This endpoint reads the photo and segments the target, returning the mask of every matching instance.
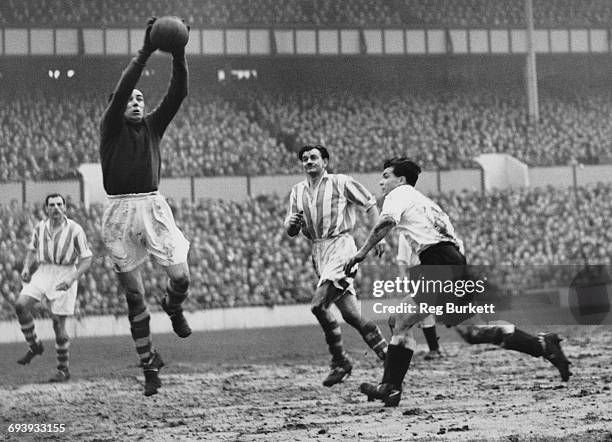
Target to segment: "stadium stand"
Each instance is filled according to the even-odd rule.
[[[0,24],[38,26],[68,24],[83,26],[129,26],[142,24],[149,16],[178,15],[185,18],[194,26],[271,25],[304,24],[309,26],[349,24],[353,26],[370,25],[395,26],[399,25],[457,27],[516,27],[525,25],[523,0],[347,0],[340,2],[318,0],[139,0],[126,3],[119,0],[6,0],[0,12]],[[612,18],[612,5],[607,0],[534,0],[534,18],[536,26],[549,27],[573,27],[608,26]]]
[[[612,119],[612,92],[607,88],[584,89],[573,93],[543,88],[540,92],[541,119],[539,126],[528,123],[523,90],[519,87],[499,87],[492,89],[401,90],[379,89],[368,92],[319,88],[315,90],[287,91],[264,89],[250,83],[241,93],[210,89],[194,89],[176,119],[169,127],[162,146],[165,161],[162,173],[165,177],[282,174],[300,172],[294,153],[302,143],[322,143],[330,148],[335,172],[377,172],[379,165],[371,161],[371,157],[384,158],[402,152],[412,157],[427,170],[475,167],[471,159],[481,153],[502,152],[510,154],[532,166],[566,165],[572,163],[599,164],[612,162]],[[51,92],[38,90],[0,98],[0,182],[75,178],[80,163],[98,161],[98,122],[105,100],[91,92],[58,88]]]
[[[189,258],[193,284],[188,304],[189,309],[259,305],[278,305],[309,301],[315,279],[309,255],[310,246],[304,238],[292,239],[285,234],[282,224],[286,209],[286,197],[262,196],[243,203],[209,200],[172,202],[177,222],[192,243]],[[491,192],[484,195],[472,192],[452,193],[437,198],[448,213],[465,243],[468,259],[472,264],[529,265],[558,264],[581,264],[585,253],[591,263],[612,265],[612,184],[598,184],[574,189],[541,188]],[[93,204],[87,211],[83,206],[69,203],[69,215],[84,226],[96,259],[90,271],[81,279],[77,315],[110,314],[125,314],[125,305],[109,261],[104,255],[99,231],[102,206]],[[33,224],[42,216],[40,205],[22,207],[16,204],[0,208],[0,319],[13,318],[12,304],[21,286],[19,275]],[[151,306],[162,291],[166,280],[161,270],[148,261],[144,267],[146,288]],[[356,237],[359,244],[368,230],[363,216],[359,221]],[[365,270],[358,279],[359,287],[371,287],[371,277]],[[393,240],[385,259],[387,264],[393,265],[395,245]]]

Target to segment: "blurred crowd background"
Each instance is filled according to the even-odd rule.
[[[359,25],[372,25],[459,26],[516,27],[525,25],[524,0],[346,0],[334,2],[327,0],[135,0],[128,2],[116,0],[2,0],[5,7],[0,9],[0,24],[25,25],[34,22],[40,25],[55,25],[59,23],[78,25],[114,26],[141,25],[149,16],[177,15],[186,19],[194,26],[256,25],[280,25],[285,24],[330,25],[344,24]],[[612,19],[612,4],[606,0],[534,0],[534,25],[546,27],[608,26]]]
[[[309,302],[317,280],[310,259],[310,245],[304,237],[288,238],[282,225],[287,209],[288,195],[263,196],[240,203],[217,200],[187,201],[171,201],[177,222],[191,243],[189,262],[192,278],[191,295],[187,303],[188,309],[261,305],[276,305]],[[465,245],[468,262],[478,265],[529,266],[569,264],[584,265],[584,256],[588,256],[591,264],[612,264],[612,184],[598,185],[565,190],[546,188],[500,191],[451,193],[437,197],[443,209],[447,211]],[[126,307],[109,260],[105,255],[100,236],[102,205],[93,205],[88,209],[69,200],[69,215],[84,227],[96,259],[90,270],[80,281],[77,315],[108,314],[125,314]],[[41,204],[22,206],[16,203],[11,206],[0,208],[0,304],[0,319],[13,318],[12,305],[21,287],[20,273],[25,252],[34,224],[44,216]],[[166,278],[160,268],[147,261],[144,267],[145,285],[151,309],[159,308],[157,301],[163,296]],[[366,264],[357,277],[357,287],[361,297],[370,297],[373,277]],[[388,269],[395,269],[396,240],[392,238],[382,262]],[[357,243],[361,244],[369,230],[365,215],[361,211],[355,234]],[[375,258],[369,257],[367,263],[376,264]]]
[[[482,153],[500,152],[509,154],[532,166],[566,165],[574,163],[595,164],[612,163],[612,90],[608,87],[561,89],[542,87],[540,91],[540,121],[538,126],[529,122],[524,91],[521,86],[474,87],[441,89],[376,87],[371,90],[320,86],[315,89],[275,89],[256,81],[247,81],[227,89],[218,86],[202,87],[194,84],[188,98],[167,131],[162,143],[163,166],[162,175],[168,177],[286,174],[301,172],[294,153],[304,144],[319,143],[329,146],[334,172],[376,172],[381,165],[370,159],[390,157],[400,151],[412,157],[426,170],[477,167],[472,158]],[[91,91],[60,87],[53,89],[0,92],[0,182],[77,178],[77,168],[82,162],[98,162],[98,124],[106,101]],[[146,96],[145,100],[151,108],[158,103],[155,97]]]
[[[530,123],[522,77],[494,74],[496,60],[512,64],[510,56],[484,63],[465,72],[487,71],[496,81],[455,82],[455,78],[414,85],[412,73],[406,81],[372,81],[368,78],[327,79],[324,69],[311,83],[254,79],[223,84],[191,82],[189,96],[166,133],[162,145],[162,177],[257,175],[301,173],[295,153],[303,144],[324,143],[332,154],[331,172],[379,172],[382,159],[399,154],[410,156],[426,170],[477,167],[472,158],[482,153],[505,152],[532,166],[612,163],[612,89],[609,84],[584,81],[572,74],[561,81],[554,64],[547,64],[548,76],[539,83],[540,120]],[[522,0],[133,0],[2,0],[0,23],[1,27],[142,27],[149,16],[179,15],[195,27],[265,26],[326,26],[519,28],[526,26]],[[310,301],[316,280],[310,259],[310,246],[304,238],[288,238],[282,226],[290,189],[278,189],[278,194],[248,199],[241,203],[217,200],[171,201],[177,222],[191,243],[189,261],[193,281],[187,309],[286,304]],[[447,212],[465,243],[468,261],[474,264],[528,266],[592,263],[611,265],[612,246],[612,183],[584,187],[546,188],[450,193],[434,197]],[[22,70],[28,87],[18,87],[20,70],[1,70],[6,87],[0,88],[0,183],[27,180],[74,179],[81,163],[98,162],[98,123],[112,85],[89,72],[86,81],[42,82],[36,61]],[[99,236],[103,206],[69,201],[68,215],[84,227],[95,256],[94,266],[80,281],[77,315],[126,314],[125,302]],[[15,202],[0,207],[0,319],[14,319],[13,304],[21,288],[20,273],[33,226],[44,216],[41,204]],[[608,0],[533,0],[536,28],[608,28],[612,20],[612,3]],[[144,266],[146,291],[152,310],[163,293],[166,280],[162,271],[148,260]],[[426,72],[462,74],[461,57],[454,60],[420,61]],[[356,281],[361,296],[367,296],[373,275],[365,265]],[[583,72],[607,75],[605,62],[585,62]],[[397,242],[392,238],[382,263],[393,269]],[[356,238],[360,245],[370,227],[362,214],[357,223]],[[566,73],[580,70],[578,59],[569,59],[560,65]],[[159,101],[161,91],[144,94],[149,109]],[[78,66],[91,62],[93,71],[103,66],[99,60],[76,60]],[[304,77],[317,70],[317,59],[312,61]],[[194,74],[210,60],[194,62]]]

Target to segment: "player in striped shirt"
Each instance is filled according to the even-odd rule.
[[[365,259],[369,251],[395,227],[404,234],[414,252],[418,255],[421,265],[416,267],[412,279],[417,280],[421,278],[426,281],[454,281],[470,279],[462,241],[457,236],[448,216],[437,204],[414,188],[421,170],[419,166],[404,157],[386,160],[380,184],[385,198],[380,217],[362,247],[345,265],[346,274],[352,274],[354,266]],[[439,320],[449,327],[454,325],[464,339],[471,344],[489,343],[537,357],[543,357],[552,363],[559,371],[563,381],[568,381],[570,376],[569,362],[563,353],[558,335],[554,333],[542,333],[535,336],[517,328],[513,324],[477,325],[486,323],[483,319],[468,313],[464,314],[446,314],[439,316]],[[392,315],[389,319],[393,334],[388,349],[383,376],[380,384],[363,383],[359,389],[371,399],[380,399],[388,406],[396,407],[401,399],[402,385],[411,361],[415,344],[411,329],[430,312],[420,312]],[[447,302],[461,305],[470,302],[470,295],[457,297],[452,293],[428,293],[420,291],[413,295],[414,302],[444,307]]]
[[[64,198],[59,194],[55,193],[47,196],[45,200],[45,209],[47,218],[39,222],[34,229],[25,259],[21,277],[25,283],[16,302],[15,309],[22,332],[31,349],[17,362],[22,365],[29,364],[34,357],[43,353],[43,344],[36,336],[33,317],[31,311],[34,304],[45,299],[50,308],[56,340],[57,373],[49,382],[64,382],[69,380],[69,338],[65,326],[67,316],[74,315],[77,293],[78,278],[91,267],[92,254],[82,227],[65,215],[66,208]],[[34,274],[30,276],[30,268],[35,261],[40,263]]]
[[[295,236],[301,231],[312,243],[312,261],[319,279],[315,293],[311,303],[311,310],[323,329],[328,347],[332,356],[331,371],[323,383],[327,387],[341,382],[352,372],[352,364],[343,346],[340,327],[334,316],[329,309],[332,303],[337,306],[346,322],[359,331],[365,341],[381,360],[385,358],[387,344],[380,330],[374,323],[363,318],[358,307],[352,278],[343,274],[343,264],[356,250],[352,232],[356,219],[356,206],[364,207],[373,223],[378,216],[375,197],[362,185],[349,176],[340,174],[328,174],[326,170],[329,159],[329,154],[326,148],[320,145],[302,147],[298,155],[306,175],[306,180],[294,185],[291,191],[288,212],[285,221],[285,227],[289,236]],[[380,243],[375,251],[381,257],[385,247]]]

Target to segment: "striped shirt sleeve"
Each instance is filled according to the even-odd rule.
[[[93,256],[93,254],[89,247],[84,231],[80,225],[76,225],[74,237],[74,249],[78,256],[82,259],[87,258]]]
[[[31,239],[27,247],[29,251],[30,250],[33,251],[37,251],[39,243],[39,230],[40,224],[37,224],[34,228],[32,234]]]
[[[286,217],[285,218],[285,224],[288,223],[288,220],[291,215],[298,213],[297,196],[296,186],[293,186],[291,191],[289,200],[289,204]]]
[[[366,189],[363,185],[355,180],[351,177],[347,176],[347,179],[345,187],[345,195],[348,201],[363,207],[367,210],[376,205],[376,199],[373,194]]]

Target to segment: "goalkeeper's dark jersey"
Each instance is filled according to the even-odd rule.
[[[171,81],[166,94],[157,108],[138,123],[128,122],[123,116],[130,97],[141,75],[147,58],[146,54],[140,53],[129,64],[124,71],[114,92],[111,100],[103,115],[100,126],[100,153],[104,187],[107,195],[146,193],[158,190],[161,170],[160,142],[167,127],[177,112],[187,93],[188,86],[188,73],[185,58],[174,59]]]

